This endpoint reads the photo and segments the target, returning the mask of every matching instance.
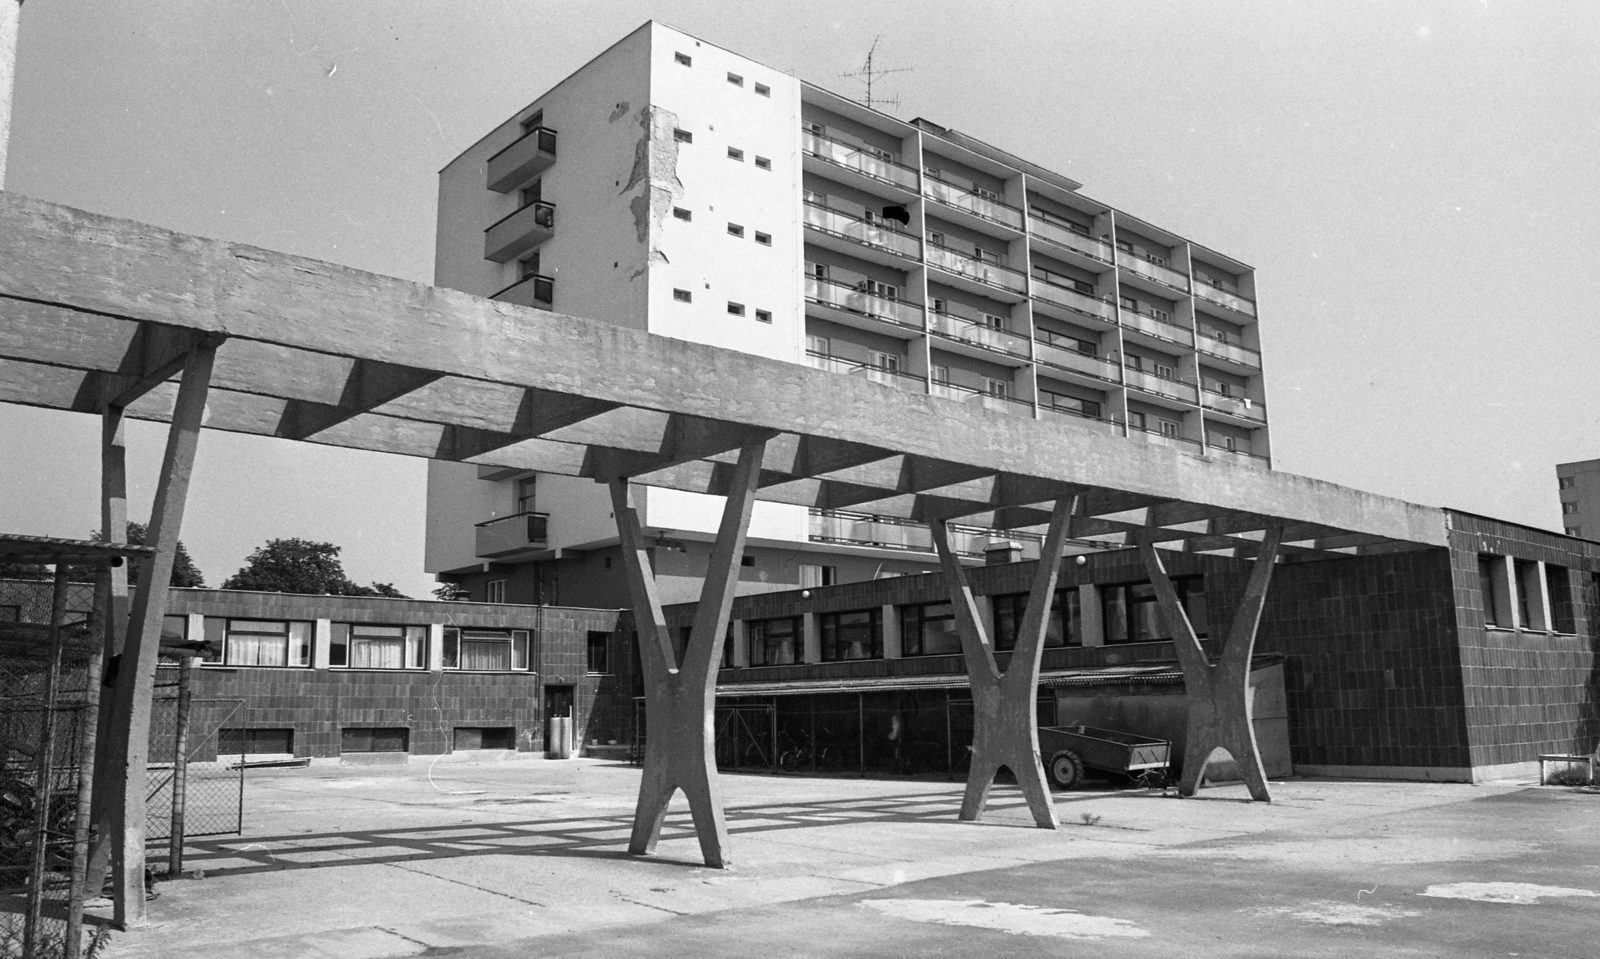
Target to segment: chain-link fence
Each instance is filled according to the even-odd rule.
[[[148,860],[157,875],[181,868],[181,856],[171,856],[170,849],[181,849],[183,838],[240,833],[242,826],[244,757],[240,743],[219,743],[219,731],[241,711],[244,699],[190,699],[185,707],[180,694],[179,669],[163,668],[159,673],[152,705],[146,803],[146,840],[153,845]],[[157,844],[169,852],[160,856]]]

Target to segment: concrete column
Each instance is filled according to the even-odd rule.
[[[331,620],[318,618],[314,622],[314,628],[311,665],[313,669],[328,669],[330,661],[331,639]]]
[[[15,71],[21,6],[21,0],[0,0],[0,188],[4,188],[11,123]]]
[[[731,640],[734,644],[733,655],[733,663],[736,668],[744,668],[749,666],[748,629],[746,621],[742,620],[736,620],[732,622],[733,632]]]
[[[444,624],[436,623],[429,625],[429,633],[427,655],[427,669],[431,672],[442,672],[443,666]]]
[[[802,615],[803,635],[803,649],[802,662],[810,664],[822,662],[820,634],[816,616],[813,612],[807,612]]]
[[[883,631],[884,651],[884,659],[898,659],[903,657],[903,651],[901,625],[896,607],[892,605],[886,605],[881,608],[881,619]]]
[[[1078,587],[1082,639],[1084,647],[1099,647],[1104,645],[1105,638],[1103,616],[1103,608],[1100,595],[1100,588],[1094,584],[1083,584]]]

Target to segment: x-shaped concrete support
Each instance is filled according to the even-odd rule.
[[[609,483],[637,624],[648,724],[642,780],[628,852],[643,856],[654,852],[673,792],[682,788],[689,805],[705,864],[718,869],[729,865],[728,836],[714,754],[714,709],[716,670],[720,662],[765,447],[764,441],[741,447],[691,633],[681,664],[665,622],[654,573],[626,477],[612,478]]]
[[[1002,677],[996,663],[991,640],[981,619],[964,569],[950,546],[947,523],[943,518],[930,521],[933,541],[941,561],[945,583],[950,595],[970,681],[974,708],[974,740],[968,778],[959,819],[972,822],[982,817],[998,768],[1009,768],[1019,783],[1038,827],[1056,830],[1058,824],[1039,755],[1036,696],[1043,645],[1063,548],[1078,504],[1078,497],[1057,499],[1008,668]]]
[[[1283,532],[1281,524],[1268,527],[1217,663],[1212,663],[1200,643],[1157,550],[1150,540],[1141,540],[1139,548],[1168,627],[1184,675],[1188,710],[1183,772],[1179,785],[1180,795],[1192,797],[1199,787],[1209,758],[1215,748],[1225,748],[1234,758],[1252,799],[1269,803],[1271,799],[1256,743],[1248,685],[1252,658],[1260,619]]]

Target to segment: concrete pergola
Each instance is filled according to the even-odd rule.
[[[1100,537],[1139,547],[1174,633],[1192,702],[1183,792],[1192,793],[1215,746],[1234,754],[1256,799],[1269,798],[1251,731],[1245,675],[1273,563],[1447,545],[1443,511],[1330,484],[1104,434],[1086,425],[1003,414],[757,356],[653,335],[606,321],[544,312],[257,248],[205,239],[0,192],[0,401],[98,416],[102,423],[102,527],[116,535],[127,521],[122,426],[129,417],[171,423],[140,583],[168,581],[202,428],[587,478],[609,485],[637,618],[651,727],[631,851],[652,851],[672,792],[687,794],[706,864],[730,861],[711,741],[714,684],[749,517],[755,500],[905,517],[930,523],[957,613],[976,706],[975,748],[962,818],[978,818],[997,767],[1012,768],[1040,827],[1056,825],[1039,760],[1032,705],[1049,599],[1065,538]],[[110,616],[111,652],[122,655],[100,780],[113,788],[97,816],[103,832],[95,863],[115,858],[117,920],[142,920],[145,751],[165,589],[137,590],[127,614]],[[669,638],[630,496],[639,484],[727,497],[692,636],[681,660]],[[957,518],[1002,529],[1048,525],[1048,539],[1008,674],[1001,677],[959,564],[949,550],[944,523]],[[1162,565],[1160,549],[1228,554],[1255,566],[1217,664],[1196,643]],[[126,577],[116,576],[116,601],[127,607]]]

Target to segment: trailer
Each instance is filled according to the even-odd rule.
[[[1122,775],[1148,785],[1165,784],[1169,767],[1170,742],[1125,732],[1080,725],[1060,727],[1042,727],[1038,730],[1041,758],[1050,781],[1058,788],[1070,789],[1080,784],[1087,769]]]

